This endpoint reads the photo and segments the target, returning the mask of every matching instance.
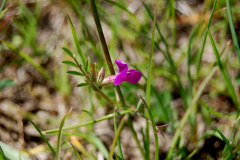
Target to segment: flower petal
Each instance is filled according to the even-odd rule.
[[[116,77],[114,81],[114,85],[116,86],[120,84],[121,84],[121,82],[125,80],[126,75],[128,71],[128,65],[126,68],[119,73]]]
[[[128,69],[128,64],[127,64],[120,60],[115,60],[116,65],[117,64],[119,71],[119,73],[126,69],[127,67]]]
[[[130,83],[134,84],[138,82],[141,78],[141,72],[135,69],[132,69],[128,70],[128,71],[125,77],[124,81],[128,81]]]

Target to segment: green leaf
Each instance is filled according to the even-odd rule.
[[[8,86],[12,86],[16,84],[15,83],[12,79],[2,79],[4,80],[0,80],[0,90],[1,90],[6,87]]]
[[[3,160],[7,160],[1,147],[0,145],[0,159]]]
[[[71,145],[75,152],[75,153],[77,156],[79,160],[84,160],[82,158],[75,147],[74,147],[72,143],[70,142]]]
[[[233,154],[232,156],[233,150],[229,142],[226,137],[222,134],[220,130],[217,130],[219,129],[214,126],[214,128],[219,134],[223,140],[223,142],[224,140],[230,152],[230,159],[233,160]]]
[[[62,61],[63,64],[65,64],[78,68],[77,64],[74,63],[70,61]]]
[[[1,13],[4,7],[7,0],[4,0],[0,8],[0,14],[1,16]],[[0,18],[1,18],[2,17],[0,17]]]
[[[65,72],[67,73],[80,76],[85,76],[81,73],[76,71],[69,71]]]
[[[216,60],[216,61],[218,65],[225,82],[227,86],[227,88],[229,92],[234,103],[239,110],[240,108],[240,106],[238,104],[238,100],[232,83],[231,78],[226,67],[226,65],[225,67],[221,61],[219,54],[214,41],[208,27],[206,26],[207,31],[210,39],[210,41],[212,45]]]
[[[66,48],[64,47],[62,48],[65,52],[66,53],[71,57],[74,58],[72,52]]]
[[[238,58],[240,64],[240,50],[237,36],[234,26],[234,24],[232,15],[231,11],[230,0],[226,0],[227,5],[228,9],[227,10],[229,21],[230,28],[233,41],[234,45],[234,50],[235,48]]]
[[[66,119],[67,119],[70,114],[72,110],[72,107],[66,115],[65,115],[61,121],[59,129],[58,136],[57,147],[56,160],[60,160],[60,156],[61,144],[62,133],[62,129]]]
[[[36,125],[29,117],[25,116],[29,122],[33,125],[40,135],[41,137],[48,146],[54,155],[56,155],[56,152],[55,151],[46,138],[41,131]]]
[[[76,86],[78,87],[88,86],[88,83],[81,83]]]
[[[8,158],[10,160],[18,160],[19,158],[19,152],[21,152],[16,149],[0,141],[0,145],[7,159]],[[31,159],[24,155],[25,154],[20,153],[21,157],[22,160],[31,160]]]
[[[72,33],[74,40],[76,46],[81,59],[81,61],[84,67],[85,67],[85,59],[83,53],[81,49],[81,47],[79,43],[75,29],[71,20],[69,16],[67,14],[67,17],[69,21],[72,32]]]

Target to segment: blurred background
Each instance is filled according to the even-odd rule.
[[[139,83],[133,85],[125,81],[120,85],[128,107],[136,108],[139,100],[139,95],[145,96],[148,61],[150,51],[153,23],[151,16],[155,13],[153,8],[157,7],[157,22],[158,28],[167,43],[169,52],[176,70],[175,73],[167,56],[166,45],[162,40],[157,28],[155,32],[155,43],[153,59],[151,103],[151,109],[156,125],[170,124],[166,127],[162,127],[163,136],[159,133],[159,147],[161,159],[165,159],[174,134],[187,107],[181,94],[181,86],[179,86],[179,79],[187,94],[187,101],[191,101],[204,79],[216,68],[214,74],[204,88],[193,112],[181,133],[177,148],[174,153],[180,159],[184,159],[195,150],[192,159],[222,159],[225,143],[212,127],[215,126],[228,138],[234,137],[233,145],[238,146],[240,137],[237,125],[235,131],[232,130],[237,117],[238,106],[234,104],[220,71],[216,64],[216,59],[208,37],[197,69],[198,56],[204,42],[205,26],[209,20],[214,0],[143,0],[97,0],[96,4],[106,40],[114,66],[117,70],[114,60],[119,59],[129,64],[129,68],[135,68],[141,71],[143,76]],[[66,121],[65,127],[99,118],[114,112],[114,106],[108,103],[88,87],[75,87],[80,83],[84,83],[84,77],[66,74],[67,71],[77,69],[61,63],[64,61],[71,61],[70,57],[62,50],[63,46],[67,48],[79,58],[78,51],[74,42],[72,31],[66,15],[70,17],[75,28],[78,40],[85,58],[89,58],[92,64],[96,62],[98,70],[104,65],[106,72],[106,77],[110,75],[104,56],[94,21],[89,0],[7,0],[5,5],[0,15],[0,143],[4,151],[3,143],[15,149],[12,153],[18,155],[18,150],[34,160],[50,160],[54,157],[34,127],[25,117],[26,114],[42,131],[58,128],[61,120],[73,106],[73,111]],[[239,62],[234,48],[228,20],[226,0],[218,0],[211,24],[209,28],[219,52],[223,57],[222,62],[228,71],[238,98],[240,85]],[[109,119],[92,125],[80,127],[70,131],[69,133],[79,133],[78,136],[66,136],[84,148],[81,154],[87,159],[104,159],[109,151],[115,134],[113,119]],[[120,135],[120,139],[125,159],[134,160],[144,159],[139,151],[129,128],[126,124]],[[145,119],[134,112],[131,116],[135,130],[142,146],[144,137]],[[236,0],[230,0],[235,30],[240,42],[240,2]],[[61,159],[76,159],[73,148],[68,143],[64,142],[61,154]],[[103,88],[103,92],[111,98],[115,100],[115,92],[112,84]],[[154,138],[153,133],[151,129],[150,134],[151,141],[150,146],[151,155],[154,155]],[[46,135],[49,142],[54,145],[57,141],[57,135]],[[118,123],[122,116],[117,116]],[[192,82],[189,81],[189,71]],[[191,31],[196,27],[195,33]],[[80,111],[84,109],[89,113]],[[116,111],[122,111],[119,107]]]

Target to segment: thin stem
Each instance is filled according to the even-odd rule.
[[[95,120],[82,123],[77,124],[75,125],[64,127],[63,126],[62,130],[67,130],[77,128],[83,126],[85,126],[93,124],[104,120],[109,119],[114,117],[114,113],[108,115],[102,117]],[[133,112],[135,112],[131,109],[127,109],[129,110],[125,110],[118,112],[115,113],[117,115],[122,115],[127,114]],[[49,130],[45,131],[42,131],[43,134],[50,134],[56,132],[58,132],[59,129],[58,128],[56,129]]]
[[[116,102],[115,102],[107,96],[100,90],[99,93],[105,100],[112,104],[120,104]]]
[[[159,160],[159,150],[158,137],[158,133],[157,135],[158,131],[157,128],[155,124],[154,119],[152,115],[149,107],[146,102],[143,98],[142,96],[139,97],[143,100],[142,101],[146,107],[149,114],[150,120],[151,120],[150,122],[152,125],[153,130],[154,132],[155,146],[155,160]],[[148,120],[146,121],[149,122]]]
[[[99,36],[102,46],[104,52],[105,58],[107,62],[108,66],[109,69],[111,74],[114,75],[115,75],[115,73],[112,62],[109,52],[106,42],[103,32],[102,27],[100,22],[99,17],[95,3],[95,1],[93,0],[91,0],[91,6],[93,15],[98,32]],[[119,96],[122,107],[125,107],[126,106],[125,101],[121,92],[121,90],[119,86],[116,86],[116,88],[118,95]]]
[[[154,46],[155,30],[156,18],[157,12],[157,8],[155,8],[154,19],[152,33],[151,46],[151,50],[149,55],[148,70],[147,80],[146,95],[146,102],[147,106],[150,106],[150,101],[151,89],[152,73],[152,64],[153,54]],[[150,147],[149,149],[150,143],[149,128],[149,124],[147,120],[146,123],[146,140],[147,144],[146,151],[146,156],[149,160],[150,158]],[[155,158],[159,159],[158,158],[158,150],[155,151],[156,155]],[[147,112],[147,115],[149,115],[149,112]]]
[[[1,6],[0,11],[0,15],[4,7],[7,0],[4,0]]]
[[[108,159],[109,160],[111,160],[113,155],[114,150],[117,140],[118,139],[123,127],[124,127],[124,124],[126,123],[126,119],[125,115],[122,119],[120,124],[118,128],[113,141],[112,144]]]
[[[117,143],[118,149],[121,159],[121,160],[125,160],[124,159],[121,146],[119,137],[117,140]],[[117,132],[117,128],[118,126],[117,125],[116,116],[114,116],[114,131]],[[114,113],[115,113],[115,112],[114,111]]]

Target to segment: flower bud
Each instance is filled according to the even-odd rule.
[[[103,81],[105,77],[105,71],[104,67],[102,67],[99,72],[97,78],[97,82],[100,86]]]
[[[110,84],[114,84],[115,78],[118,76],[116,75],[112,75],[112,76],[105,78],[102,83],[101,86],[104,86]]]

